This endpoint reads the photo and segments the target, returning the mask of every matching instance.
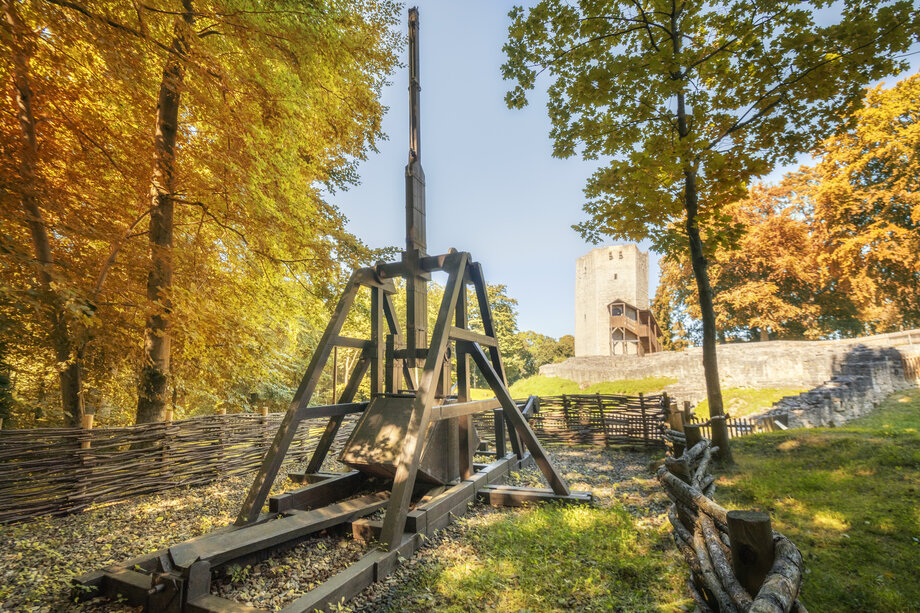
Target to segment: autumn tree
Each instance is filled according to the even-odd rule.
[[[849,296],[856,305],[866,332],[884,332],[903,326],[920,327],[920,190],[920,75],[915,74],[886,89],[881,85],[869,91],[863,108],[853,114],[853,127],[825,141],[814,153],[820,160],[813,170],[815,229],[826,253],[826,265],[831,276],[841,280],[840,293]]]
[[[710,227],[710,240],[721,240],[725,205],[743,196],[752,179],[812,148],[835,128],[843,114],[859,106],[862,86],[907,65],[893,56],[908,49],[918,30],[918,15],[909,0],[871,1],[847,0],[825,26],[817,22],[816,12],[828,2],[802,3],[773,0],[751,3],[738,0],[725,3],[605,0],[543,0],[531,9],[513,8],[503,76],[517,82],[505,99],[513,109],[524,106],[539,74],[547,71],[553,79],[548,89],[554,156],[570,157],[580,149],[584,159],[603,160],[586,187],[588,221],[576,228],[593,242],[607,236],[635,241],[651,239],[658,252],[688,251],[700,302],[706,387],[711,413],[715,419],[713,436],[725,461],[730,459],[716,357],[716,320],[701,227]]]
[[[828,139],[811,153],[819,163],[789,174],[776,186],[753,186],[746,197],[724,208],[742,234],[735,243],[715,247],[708,255],[719,329],[741,340],[808,339],[879,333],[919,324],[916,308],[918,229],[915,211],[918,193],[916,100],[920,100],[920,77],[915,74],[887,89],[880,86],[868,91],[864,108],[856,112],[853,126]],[[676,308],[685,308],[689,316],[698,320],[700,313],[686,256],[664,263],[658,293],[673,297]]]
[[[381,137],[379,90],[395,62],[399,37],[390,30],[398,8],[388,2],[255,3],[154,1],[138,5],[102,1],[34,0],[9,4],[19,11],[22,28],[4,28],[3,48],[28,50],[38,155],[34,182],[53,260],[49,268],[35,252],[21,202],[30,193],[17,111],[14,53],[4,53],[0,68],[8,110],[0,116],[3,175],[0,203],[5,221],[1,245],[0,314],[13,324],[0,330],[9,347],[5,356],[22,397],[40,405],[50,389],[45,372],[83,363],[86,387],[76,395],[92,403],[99,416],[124,422],[125,405],[133,403],[141,409],[140,420],[158,417],[166,402],[178,402],[186,413],[225,403],[245,407],[251,395],[285,394],[295,382],[347,270],[378,257],[344,229],[345,219],[322,195],[356,181],[356,165]],[[68,357],[54,351],[52,307],[62,314],[71,340]],[[140,366],[157,366],[157,385],[166,380],[173,391],[137,382]],[[143,337],[152,345],[161,344],[160,359],[144,355]]]

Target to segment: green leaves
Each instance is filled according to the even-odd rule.
[[[658,250],[673,251],[679,238],[668,230],[679,226],[683,215],[682,172],[688,165],[697,171],[702,221],[719,229],[719,208],[743,195],[749,182],[815,145],[841,121],[841,111],[858,107],[863,85],[906,66],[904,59],[894,59],[917,38],[918,19],[909,1],[847,2],[836,23],[825,25],[814,16],[824,2],[807,5],[783,1],[703,3],[630,2],[613,0],[585,0],[575,3],[545,0],[530,9],[512,9],[503,75],[514,83],[506,98],[510,108],[520,108],[541,75],[547,79],[554,154],[562,158],[577,154],[602,161],[586,187],[588,221],[575,227],[589,240],[653,238]],[[680,136],[677,97],[683,95],[687,117],[686,135]]]

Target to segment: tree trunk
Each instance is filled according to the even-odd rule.
[[[193,21],[191,0],[184,0],[184,23],[177,23],[172,48],[174,52],[167,59],[159,90],[154,145],[154,160],[150,192],[151,210],[149,225],[149,239],[151,259],[147,282],[148,309],[145,327],[143,363],[139,378],[136,424],[164,421],[169,396],[170,356],[171,340],[170,325],[172,274],[173,218],[175,182],[175,148],[178,129],[178,117],[184,74],[183,60],[187,50],[186,30]]]
[[[710,416],[717,418],[712,421],[712,437],[714,444],[719,447],[718,458],[726,463],[733,463],[729,442],[727,425],[724,416],[723,402],[719,378],[716,348],[716,329],[712,290],[707,271],[708,263],[705,257],[697,221],[698,205],[697,177],[694,161],[685,159],[683,169],[685,179],[684,202],[686,214],[686,229],[690,250],[692,267],[699,295],[703,328],[703,365]],[[677,118],[679,138],[683,141],[689,134],[684,91],[677,91]],[[679,58],[681,47],[681,35],[678,28],[676,12],[671,14],[671,38],[675,58]],[[679,69],[674,78],[681,78]]]
[[[703,328],[703,365],[710,416],[718,418],[724,415],[723,402],[719,378],[716,348],[716,329],[712,290],[708,275],[708,263],[705,257],[696,217],[698,206],[698,201],[695,171],[689,168],[685,171],[685,203],[687,215],[686,228],[689,241],[692,267],[698,290]],[[727,425],[724,418],[712,420],[712,436],[714,444],[719,447],[718,457],[724,462],[733,463],[729,442]]]
[[[52,287],[52,269],[54,265],[47,231],[39,203],[36,170],[38,158],[36,124],[32,108],[32,94],[29,77],[30,45],[25,36],[28,31],[18,14],[13,0],[3,0],[3,24],[13,52],[13,76],[15,93],[16,111],[21,130],[23,143],[20,165],[20,199],[32,240],[35,257],[39,265],[37,275],[50,324],[50,335],[58,367],[62,409],[67,424],[75,428],[81,425],[84,412],[82,393],[81,360],[82,352],[73,352],[73,345],[64,306]]]

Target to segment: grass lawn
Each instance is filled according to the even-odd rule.
[[[757,435],[733,440],[733,452],[738,465],[719,480],[715,499],[728,508],[759,508],[772,514],[774,528],[786,534],[802,551],[807,569],[801,598],[810,611],[920,611],[920,420],[920,389],[890,396],[875,413],[837,429],[803,429]]]
[[[722,390],[724,407],[726,412],[733,417],[741,417],[753,414],[769,408],[776,402],[786,396],[794,396],[808,390],[795,388],[771,388],[763,389],[741,388],[727,388]],[[703,400],[695,409],[695,414],[702,419],[709,419],[709,413],[708,400]]]
[[[495,516],[495,520],[473,528],[461,546],[422,571],[405,589],[407,593],[399,603],[399,610],[456,613],[475,611],[529,612],[560,611],[676,611],[688,602],[683,595],[683,577],[678,566],[665,560],[660,550],[669,544],[663,530],[647,532],[637,530],[634,519],[623,507],[605,508],[542,505],[537,507]]]
[[[530,395],[545,396],[554,396],[564,394],[615,394],[636,395],[640,393],[651,394],[660,392],[663,387],[677,382],[675,378],[661,377],[650,377],[642,379],[628,379],[598,383],[583,389],[576,382],[562,378],[535,375],[515,382],[509,387],[513,398],[525,398]],[[473,400],[485,399],[492,397],[491,390],[475,389],[471,391]]]

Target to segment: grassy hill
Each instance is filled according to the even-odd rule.
[[[598,383],[583,389],[576,382],[562,378],[535,375],[515,382],[510,387],[513,398],[525,398],[530,395],[545,396],[552,396],[564,394],[615,394],[636,395],[640,393],[649,394],[659,393],[665,386],[678,382],[675,378],[663,377],[649,377],[641,379],[630,379]],[[491,390],[473,390],[473,399],[482,399],[492,397]]]
[[[772,514],[775,529],[788,535],[803,553],[807,571],[801,599],[811,611],[919,611],[920,605],[920,513],[917,502],[920,498],[920,389],[891,395],[875,413],[837,429],[802,429],[758,435],[734,440],[733,449],[738,466],[720,479],[715,498],[729,508],[760,508]]]

